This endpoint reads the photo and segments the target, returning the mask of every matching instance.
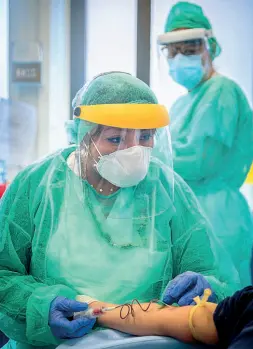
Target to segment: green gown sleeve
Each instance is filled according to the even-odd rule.
[[[186,136],[181,138],[177,137],[173,143],[174,157],[174,170],[178,173],[187,181],[195,181],[207,178],[219,172],[222,167],[224,159],[233,146],[236,136],[239,123],[240,115],[243,114],[243,118],[248,119],[249,128],[252,127],[252,121],[250,125],[252,117],[252,112],[246,99],[243,93],[237,85],[231,80],[219,78],[218,83],[213,83],[207,90],[204,84],[202,88],[198,93],[200,95],[195,100],[193,95],[189,112],[192,114],[189,123],[184,125],[184,132]],[[180,112],[180,105],[175,107],[176,113]],[[245,131],[250,133],[249,129]]]
[[[172,234],[172,251],[174,271],[173,269],[173,277],[190,270],[191,271],[202,274],[209,282],[218,297],[218,301],[220,301],[240,288],[240,283],[238,274],[230,258],[223,249],[212,233],[211,229],[198,204],[197,200],[189,187],[179,176],[175,174],[175,189],[174,202],[176,213],[172,220],[171,226]]]
[[[49,310],[52,300],[58,296],[63,296],[74,299],[76,295],[72,289],[62,285],[47,285],[29,274],[29,268],[31,257],[33,234],[33,220],[30,213],[31,203],[33,199],[30,190],[31,182],[26,170],[17,177],[8,189],[0,203],[0,233],[1,231],[0,243],[0,329],[10,338],[16,341],[30,344],[35,346],[55,344],[58,343],[52,334],[48,322]]]

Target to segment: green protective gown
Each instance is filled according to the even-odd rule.
[[[216,293],[219,300],[232,293],[239,287],[238,275],[231,262],[224,254],[222,261],[216,260],[215,255],[221,255],[218,251],[218,245],[214,240],[208,224],[201,213],[194,195],[182,179],[175,174],[174,181],[174,202],[156,204],[160,210],[166,203],[167,210],[149,220],[145,218],[133,223],[125,211],[126,219],[120,219],[117,214],[110,220],[110,213],[108,207],[104,207],[104,218],[100,216],[102,211],[95,211],[102,199],[91,187],[72,172],[65,161],[74,149],[70,147],[31,166],[18,175],[7,191],[0,205],[1,250],[0,267],[0,328],[9,337],[17,342],[17,348],[27,348],[31,346],[46,346],[55,347],[58,343],[51,333],[48,323],[50,304],[55,297],[60,295],[74,299],[77,294],[85,294],[103,301],[122,302],[137,298],[141,301],[147,301],[153,298],[160,297],[168,282],[177,275],[189,270],[204,274]],[[125,188],[111,196],[111,206],[117,211],[120,207],[120,200],[126,200],[133,188]],[[106,230],[114,241],[125,239],[125,243],[133,242],[138,247],[121,249],[111,245],[106,237]],[[168,187],[167,176],[160,172],[160,192]],[[152,183],[152,177],[155,173],[156,164],[152,163],[146,181]],[[134,207],[133,217],[144,202],[137,201],[133,206],[129,202],[129,211]],[[152,235],[152,254],[145,248],[145,243]],[[85,189],[87,196],[80,195]],[[144,244],[140,244],[140,235]],[[155,235],[150,234],[151,228]]]
[[[178,99],[170,111],[171,119],[171,132],[174,163],[174,169],[186,181],[196,194],[201,206],[209,218],[216,236],[231,256],[240,275],[242,286],[250,285],[250,272],[249,267],[250,253],[253,242],[253,230],[249,207],[239,190],[245,180],[253,159],[253,123],[252,112],[244,94],[236,83],[225,77],[216,75],[186,95]]]

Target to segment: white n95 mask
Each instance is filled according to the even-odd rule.
[[[105,179],[109,182],[118,187],[131,187],[136,185],[140,182],[146,177],[149,167],[152,148],[137,145],[123,150],[119,150],[112,153],[108,155],[101,156],[96,166],[98,173]]]

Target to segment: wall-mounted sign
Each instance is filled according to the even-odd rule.
[[[41,84],[41,62],[13,62],[12,65],[12,82],[14,83],[27,84]]]

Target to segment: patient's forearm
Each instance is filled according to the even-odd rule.
[[[147,312],[144,312],[137,304],[133,306],[134,312],[134,316],[130,314],[124,319],[120,318],[120,307],[114,310],[106,313],[98,318],[98,325],[114,329],[131,334],[140,336],[147,335],[154,335],[169,336],[185,342],[195,342],[189,327],[189,314],[192,306],[182,307],[167,307],[160,309],[157,304],[152,304]],[[215,305],[213,305],[213,309],[209,310],[205,308],[199,308],[194,315],[193,324],[199,336],[197,337],[203,342],[209,344],[217,343],[217,335],[214,323],[212,318]],[[142,304],[143,308],[147,307],[147,304]]]
[[[124,320],[120,318],[120,309],[117,309],[111,312],[106,313],[99,318],[98,323],[103,326],[115,329],[135,335],[143,336],[144,335],[151,335],[172,336],[175,338],[185,341],[193,341],[187,320],[189,311],[188,307],[180,309],[180,315],[178,311],[180,308],[167,307],[160,310],[156,304],[152,304],[150,308],[147,312],[143,312],[138,305],[134,305],[134,318],[131,314]]]

